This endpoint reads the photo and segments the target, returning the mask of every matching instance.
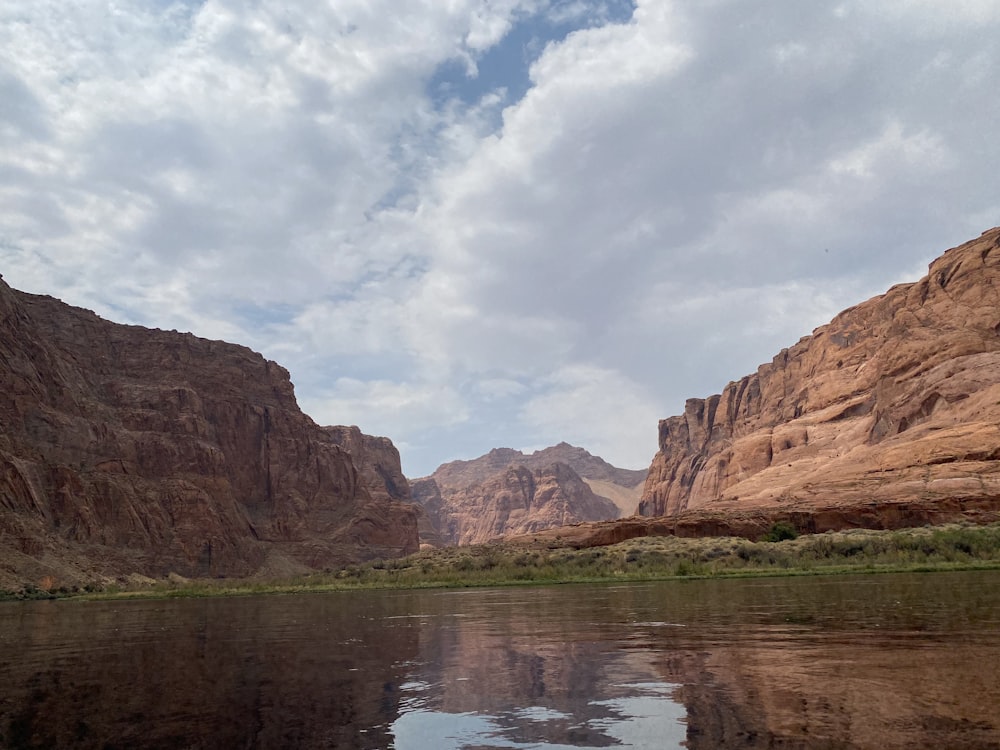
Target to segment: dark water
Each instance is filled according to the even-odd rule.
[[[183,748],[575,748],[1000,748],[1000,573],[986,572],[449,591],[345,593],[145,602],[45,602],[0,604],[0,747]]]

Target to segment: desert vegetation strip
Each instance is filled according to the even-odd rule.
[[[157,581],[143,585],[116,583],[47,590],[37,585],[3,593],[6,599],[54,598],[69,596],[96,598],[202,596],[393,588],[458,587],[613,581],[642,581],[698,577],[725,577],[983,569],[1000,569],[1000,523],[986,526],[954,525],[889,531],[853,530],[795,537],[794,531],[776,524],[767,537],[774,541],[753,541],[731,537],[705,538],[643,537],[604,547],[572,549],[553,543],[533,545],[494,544],[427,550],[405,558],[375,561],[286,580],[234,579]]]

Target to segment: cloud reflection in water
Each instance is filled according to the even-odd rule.
[[[526,706],[498,715],[475,713],[450,713],[429,708],[425,696],[409,696],[402,701],[402,714],[391,726],[395,750],[416,750],[432,747],[442,750],[460,750],[472,748],[515,748],[519,750],[533,750],[537,748],[570,749],[613,747],[640,749],[655,746],[661,748],[682,747],[686,737],[685,710],[683,705],[674,701],[670,696],[678,686],[666,683],[645,682],[609,686],[609,697],[588,702],[589,716],[574,716],[543,706]],[[419,691],[424,692],[427,686],[419,683]]]

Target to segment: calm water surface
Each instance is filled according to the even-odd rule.
[[[11,603],[0,605],[0,747],[185,748],[378,748],[447,750],[453,748],[1000,748],[1000,572],[740,580],[450,591],[341,593],[168,601]]]

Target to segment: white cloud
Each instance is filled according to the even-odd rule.
[[[648,419],[647,415],[656,411],[661,402],[651,396],[638,384],[617,371],[583,364],[566,366],[540,382],[542,392],[526,401],[518,414],[528,433],[537,438],[535,445],[550,445],[560,441],[560,436],[570,435],[613,464],[628,468],[645,468],[656,451],[656,421]],[[646,430],[637,430],[635,425],[644,425]]]
[[[302,408],[319,424],[365,424],[365,431],[381,435],[400,434],[400,425],[421,425],[432,424],[441,429],[464,422],[468,417],[467,407],[462,397],[453,388],[438,384],[396,382],[378,379],[364,381],[353,378],[338,378],[328,390],[313,396],[298,397]],[[402,433],[403,438],[411,436],[414,431],[403,428]]]
[[[828,164],[833,173],[868,179],[874,178],[886,170],[898,171],[903,170],[925,173],[929,176],[950,166],[951,162],[949,151],[939,136],[926,130],[909,135],[904,134],[901,123],[894,121],[888,124],[880,135],[872,141],[852,149],[846,154],[833,158]]]
[[[12,285],[65,298],[115,320],[182,329],[251,345],[290,367],[302,404],[321,422],[350,422],[397,439],[413,472],[503,445],[527,447],[567,439],[629,466],[649,460],[659,418],[745,374],[836,312],[925,267],[932,256],[1000,221],[996,79],[1000,9],[994,2],[912,0],[890,4],[685,3],[639,0],[630,15],[627,3],[530,0],[391,3],[387,0],[115,3],[105,0],[6,0],[0,10],[0,266]],[[457,63],[470,71],[462,96],[445,97],[434,78]]]
[[[1000,22],[1000,7],[992,0],[897,0],[897,2],[882,4],[859,2],[844,5],[854,7],[856,13],[872,13],[893,23],[902,23],[918,28],[924,33],[937,35],[965,27],[977,27]]]

